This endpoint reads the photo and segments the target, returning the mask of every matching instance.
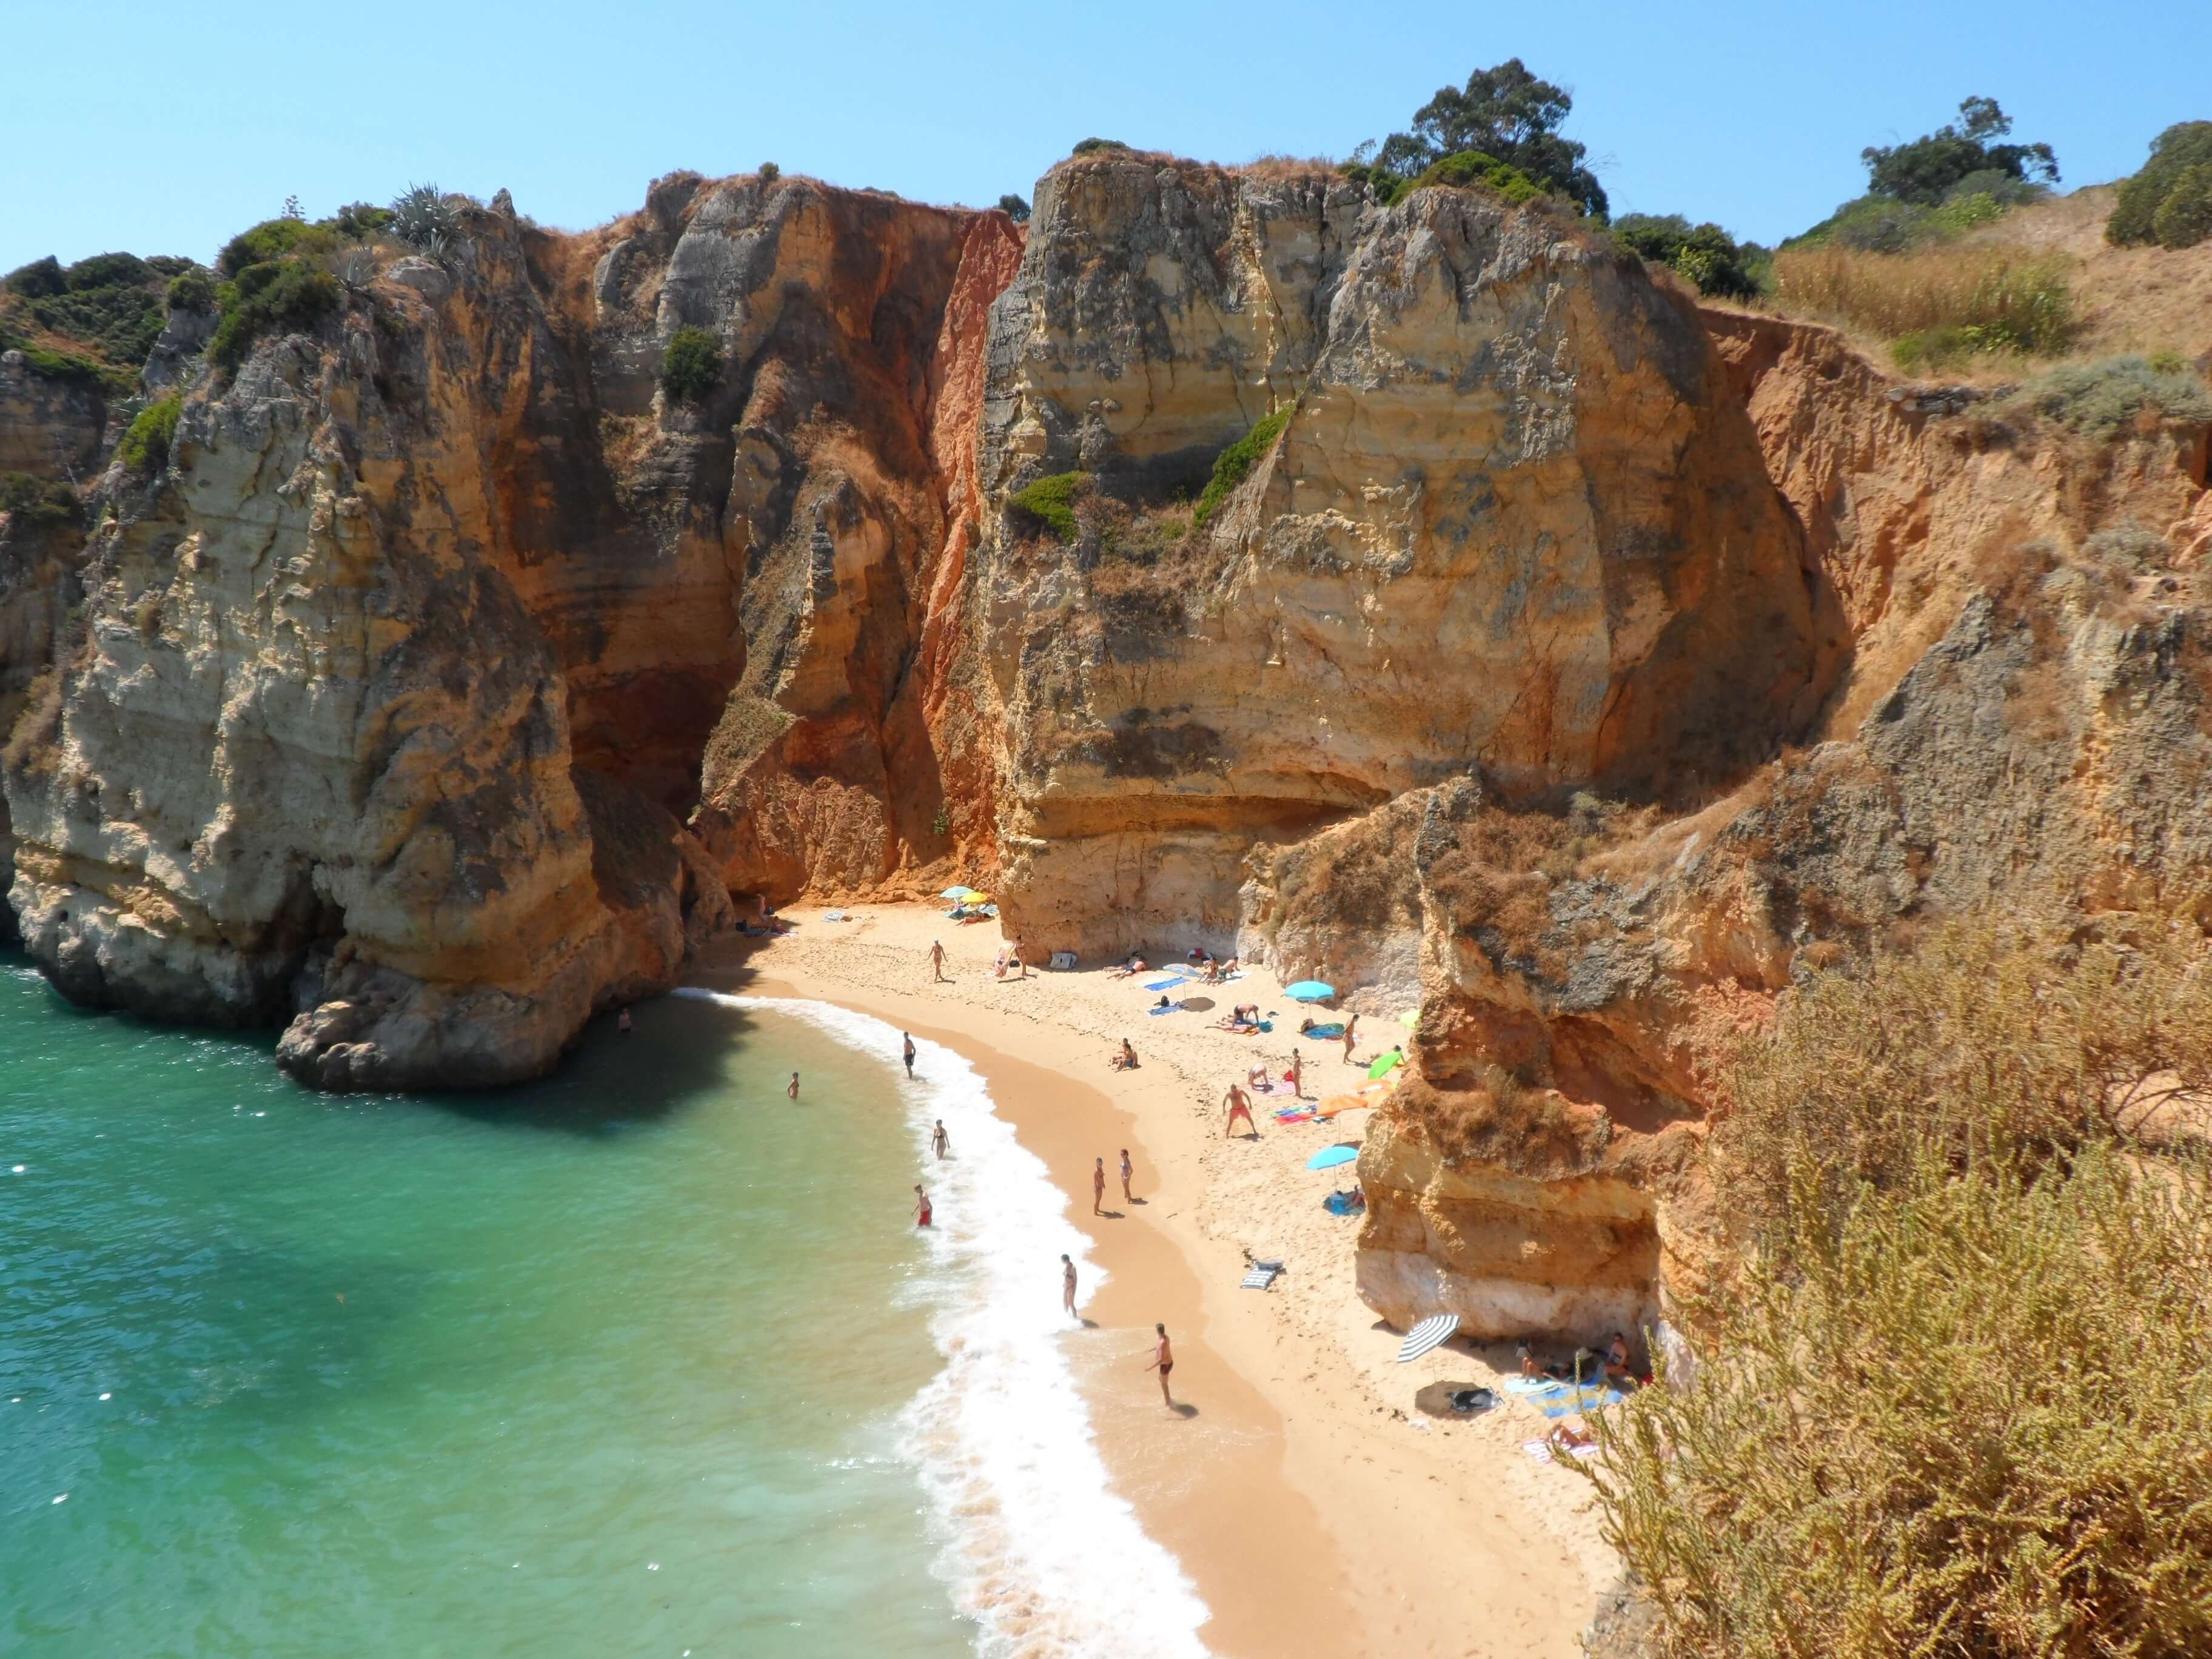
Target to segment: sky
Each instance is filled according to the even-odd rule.
[[[583,229],[639,206],[650,179],[683,167],[720,176],[763,163],[931,202],[986,204],[1018,192],[1086,135],[1230,163],[1270,153],[1338,157],[1404,125],[1438,87],[1515,55],[1574,95],[1565,133],[1585,143],[1614,211],[1680,212],[1767,243],[1810,225],[1864,187],[1859,149],[1931,131],[1968,94],[1994,95],[2016,120],[2014,138],[2053,144],[2068,187],[2124,176],[2165,125],[2212,115],[2202,52],[2186,49],[2185,5],[2043,0],[1788,3],[1429,5],[1127,0],[1109,6],[830,0],[772,5],[695,0],[382,1],[371,8],[235,0],[203,9],[116,0],[89,9],[0,0],[9,84],[0,101],[0,272],[51,252],[66,262],[110,249],[210,258],[225,239],[298,198],[311,218],[423,181],[487,198],[502,185],[541,224]]]

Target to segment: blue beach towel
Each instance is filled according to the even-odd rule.
[[[1182,1011],[1182,1006],[1180,1002],[1164,1006],[1156,1006],[1147,1009],[1146,1012],[1150,1015],[1157,1016],[1169,1014]]]
[[[1316,1025],[1300,1034],[1304,1036],[1319,1040],[1337,1039],[1342,1037],[1345,1027],[1340,1023]]]

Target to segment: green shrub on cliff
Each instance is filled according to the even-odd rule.
[[[2152,142],[2150,158],[2141,169],[2121,184],[2105,233],[2109,242],[2121,246],[2159,241],[2170,247],[2189,246],[2209,232],[2197,232],[2190,219],[2198,191],[2212,189],[2212,179],[2197,169],[2212,168],[2212,121],[2182,122],[2166,129]],[[2175,205],[2166,231],[2160,231],[2157,217],[2171,201]]]
[[[1127,152],[1131,147],[1121,141],[1092,137],[1079,141],[1073,146],[1071,153],[1075,155],[1085,155],[1101,152]]]
[[[1194,523],[1200,528],[1270,450],[1291,419],[1295,405],[1278,410],[1257,422],[1243,437],[1224,449],[1216,459],[1211,477],[1194,509]]]
[[[222,316],[207,349],[208,358],[224,371],[234,370],[242,363],[254,339],[269,331],[305,331],[337,310],[342,294],[334,276],[301,258],[291,257],[246,265],[232,281],[220,284],[216,289]]]
[[[1708,222],[1692,227],[1683,216],[1631,214],[1613,222],[1614,240],[1646,260],[1668,265],[1705,295],[1735,299],[1752,299],[1761,290],[1753,264],[1766,255],[1756,244],[1740,245],[1718,225]]]
[[[76,491],[65,482],[38,478],[18,471],[0,476],[0,511],[24,523],[45,527],[80,523],[82,507]]]
[[[169,310],[198,313],[213,312],[216,307],[216,284],[208,272],[196,267],[178,275],[171,280],[165,292],[165,303]]]
[[[1088,482],[1087,476],[1079,471],[1038,477],[1009,499],[1008,506],[1019,527],[1046,530],[1064,544],[1074,540],[1079,531],[1073,504],[1079,492]]]
[[[181,397],[173,394],[148,405],[136,416],[118,447],[118,455],[126,467],[135,470],[161,471],[167,463],[181,409]]]
[[[2062,365],[2020,389],[2002,408],[2013,415],[2039,416],[2101,441],[2120,435],[2141,417],[2178,422],[2212,422],[2212,391],[2202,378],[2182,368],[2157,367],[2144,358],[2130,356],[2095,362]]]
[[[682,400],[696,400],[712,390],[719,380],[722,365],[719,339],[710,330],[686,325],[675,331],[665,349],[660,380],[669,398]]]

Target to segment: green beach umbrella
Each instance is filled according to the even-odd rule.
[[[1420,1016],[1420,1010],[1417,1008],[1401,1012],[1397,1018],[1399,1024],[1408,1029],[1415,1028],[1418,1024]]]

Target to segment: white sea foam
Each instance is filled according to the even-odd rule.
[[[1173,1659],[1206,1654],[1197,1632],[1209,1613],[1171,1553],[1146,1534],[1129,1503],[1109,1492],[1087,1409],[1061,1346],[1071,1327],[1060,1305],[1059,1256],[1065,1251],[1078,1266],[1081,1304],[1106,1276],[1088,1258],[1091,1240],[1076,1227],[1042,1161],[1019,1144],[1011,1124],[997,1115],[985,1080],[953,1050],[917,1038],[917,1079],[901,1081],[911,1133],[935,1207],[927,1247],[936,1270],[923,1275],[933,1339],[946,1365],[905,1409],[902,1449],[919,1470],[942,1546],[939,1568],[961,1610],[976,1621],[981,1659]],[[898,1072],[902,1033],[880,1019],[817,1001],[740,996],[688,987],[677,994],[799,1017]],[[941,1164],[928,1155],[932,1127],[944,1120],[955,1156]]]

